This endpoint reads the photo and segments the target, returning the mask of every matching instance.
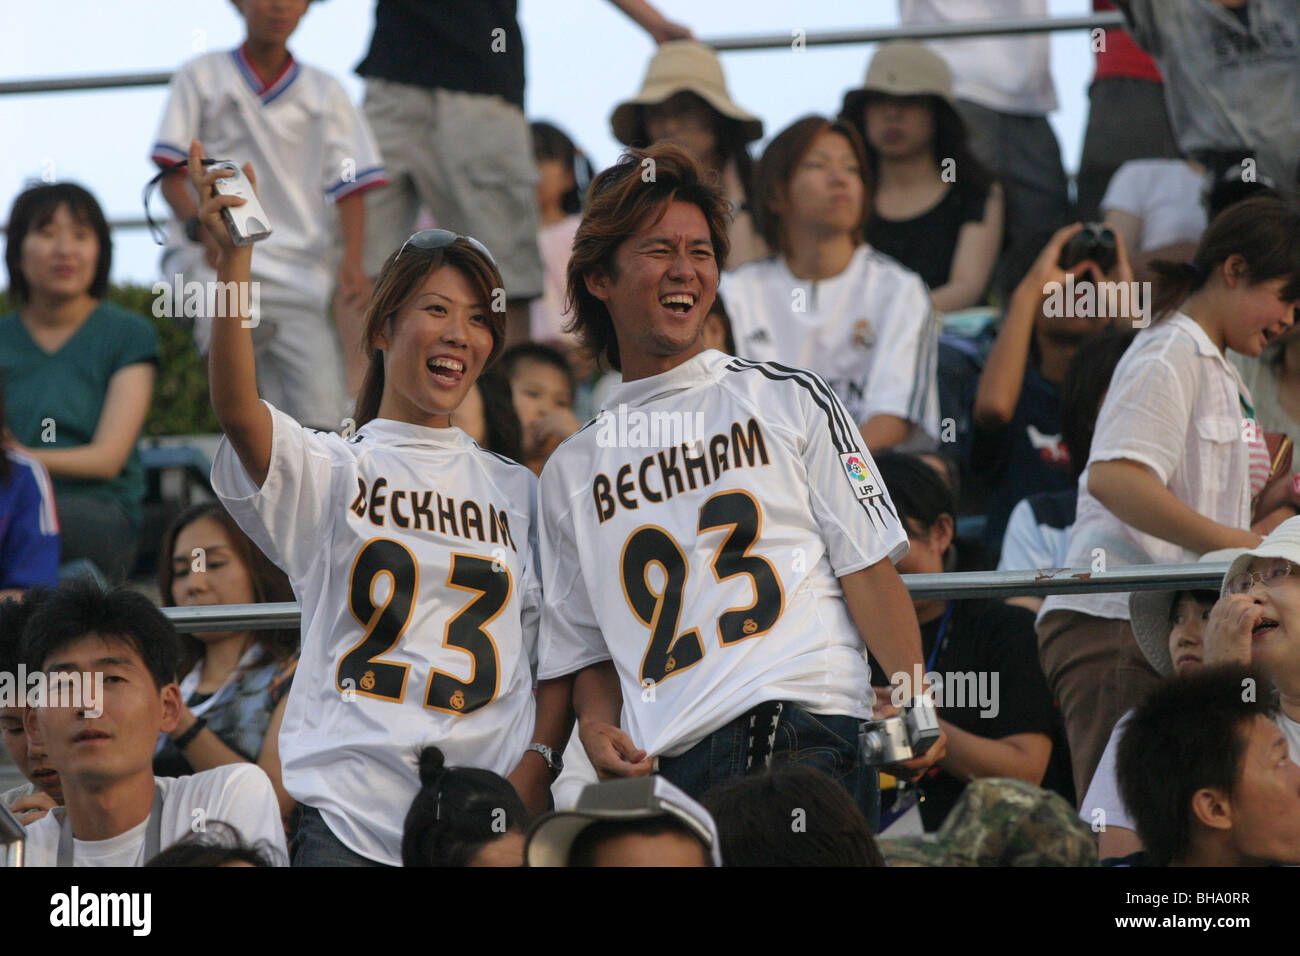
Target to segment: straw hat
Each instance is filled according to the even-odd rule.
[[[900,40],[883,43],[870,61],[862,87],[848,91],[844,96],[841,114],[856,121],[860,121],[862,108],[873,93],[902,97],[928,95],[937,97],[955,112],[952,72],[944,58],[923,44],[915,41]]]
[[[679,92],[691,92],[699,96],[723,116],[740,122],[746,143],[763,136],[763,125],[760,119],[737,106],[729,95],[720,61],[712,48],[693,40],[675,40],[661,44],[650,62],[640,90],[633,98],[618,105],[613,112],[610,120],[614,135],[621,142],[630,146],[642,125],[642,109],[647,106],[661,104]]]
[[[1173,676],[1174,671],[1169,649],[1169,636],[1172,628],[1171,619],[1174,597],[1180,591],[1169,590],[1153,591],[1132,591],[1129,601],[1131,626],[1139,647],[1153,668],[1163,677]],[[1238,548],[1229,548],[1207,552],[1198,559],[1198,563],[1233,562],[1233,568],[1251,553]],[[1204,590],[1214,590],[1213,586],[1207,586]]]

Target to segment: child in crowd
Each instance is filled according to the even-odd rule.
[[[0,806],[8,808],[25,825],[31,824],[45,815],[50,809],[63,803],[61,777],[51,765],[44,748],[32,746],[24,727],[25,699],[0,707],[0,744],[26,781],[0,794]],[[0,601],[0,674],[18,674],[20,640],[27,622],[48,592],[44,587],[28,589],[21,597]]]
[[[144,470],[136,446],[149,408],[158,357],[157,337],[148,320],[106,301],[113,244],[102,209],[92,194],[72,183],[32,186],[17,197],[9,214],[5,259],[15,311],[0,318],[0,373],[3,377],[7,424],[14,440],[10,447],[39,461],[52,477],[59,522],[47,514],[41,518],[44,533],[59,527],[63,562],[89,561],[110,583],[122,582],[134,564],[145,492]]]
[[[442,751],[434,745],[423,749],[419,757],[420,788],[405,819],[402,847],[402,865],[406,867],[518,867],[523,865],[524,843],[529,817],[514,788],[504,779],[491,771],[469,767],[447,768]]]
[[[547,122],[533,122],[530,126],[538,169],[537,198],[541,223],[538,238],[544,273],[543,294],[530,302],[530,336],[536,342],[565,348],[572,360],[577,344],[576,336],[563,330],[570,316],[564,307],[566,269],[574,236],[581,218],[582,203],[593,174],[590,162],[561,129]]]
[[[261,395],[297,419],[326,430],[340,428],[346,398],[342,360],[361,366],[360,329],[349,323],[332,329],[328,316],[331,291],[337,281],[343,306],[336,317],[353,315],[367,299],[370,286],[361,264],[365,209],[361,194],[387,181],[368,126],[336,78],[294,59],[287,46],[310,0],[232,0],[245,22],[246,40],[235,50],[205,54],[183,65],[173,78],[150,158],[165,171],[161,189],[174,214],[161,266],[165,281],[180,273],[188,280],[213,281],[219,243],[198,217],[198,201],[179,170],[192,139],[202,139],[214,157],[277,172],[258,195],[273,232],[259,244],[255,280],[260,314],[252,317]],[[208,353],[213,315],[198,316],[193,333],[201,355]],[[342,253],[335,266],[334,247],[341,240]]]
[[[562,353],[548,345],[526,344],[512,347],[502,355],[501,365],[511,380],[514,405],[522,429],[523,463],[539,475],[549,456],[560,443],[580,428],[581,424],[573,413],[575,385],[574,374]]]
[[[282,630],[218,631],[183,635],[180,689],[183,707],[177,727],[163,743],[154,760],[155,774],[179,776],[227,764],[249,762],[258,764],[272,780],[283,815],[288,815],[296,803],[283,788],[278,739],[289,688],[298,655],[299,632],[294,628]],[[164,536],[158,567],[159,592],[170,606],[236,605],[295,601],[287,575],[268,560],[218,502],[196,504],[176,518]]]
[[[76,706],[28,707],[23,722],[33,748],[42,748],[59,772],[66,808],[49,814],[27,827],[27,866],[140,866],[211,819],[229,823],[248,841],[266,840],[281,866],[288,862],[285,840],[273,787],[262,769],[248,764],[225,766],[180,778],[154,777],[151,761],[159,734],[173,732],[183,709],[176,677],[180,646],[173,625],[142,595],[122,588],[106,594],[93,585],[75,582],[55,590],[42,601],[25,628],[20,654],[27,666],[49,675],[75,673],[83,680],[60,682],[63,687],[91,687],[90,674],[103,674],[102,693],[95,709]]]

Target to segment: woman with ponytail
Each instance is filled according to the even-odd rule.
[[[419,757],[419,774],[421,786],[406,816],[402,845],[402,865],[406,867],[518,867],[523,865],[525,836],[529,821],[528,814],[511,784],[491,771],[468,767],[450,768],[445,765],[445,757],[437,746],[422,748]]]
[[[212,484],[233,518],[266,555],[288,575],[301,605],[301,655],[279,736],[284,789],[304,806],[292,860],[295,865],[400,865],[404,817],[416,793],[416,749],[435,743],[450,762],[509,775],[526,805],[545,807],[555,749],[567,738],[566,714],[548,706],[550,682],[533,695],[540,585],[535,553],[536,479],[526,468],[480,448],[450,418],[503,345],[504,285],[492,256],[478,240],[442,230],[423,230],[389,256],[374,284],[364,323],[369,363],[353,417],[341,435],[308,429],[258,398],[249,320],[238,315],[214,321],[209,367],[213,408],[226,434],[213,463]],[[202,167],[202,146],[192,143],[188,165],[205,225],[221,247],[217,276],[223,282],[248,283],[253,246],[234,247],[220,213],[244,200],[213,194],[212,185],[229,171]]]
[[[1087,466],[1080,477],[1077,516],[1069,537],[1067,566],[1098,570],[1141,564],[1189,563],[1208,550],[1254,547],[1269,528],[1262,523],[1252,528],[1252,501],[1268,479],[1268,454],[1256,424],[1251,395],[1224,354],[1229,350],[1254,357],[1292,325],[1300,296],[1300,210],[1278,198],[1264,197],[1244,201],[1220,213],[1203,235],[1191,263],[1153,262],[1157,280],[1150,327],[1141,331],[1118,364],[1098,417]],[[1129,621],[1127,593],[1052,595],[1043,605],[1037,623],[1041,661],[1066,723],[1077,794],[1084,795],[1113,725],[1159,679],[1138,648]]]

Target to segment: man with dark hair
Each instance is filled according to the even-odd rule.
[[[1121,793],[1145,849],[1122,862],[1160,866],[1242,866],[1275,864],[1300,865],[1300,767],[1290,760],[1284,735],[1273,720],[1277,706],[1268,698],[1269,682],[1243,667],[1212,667],[1160,684],[1132,714],[1118,749],[1117,774]]]
[[[705,795],[704,804],[718,823],[721,849],[727,866],[851,866],[884,867],[885,862],[862,813],[845,792],[829,775],[807,766],[788,764],[718,786]]]
[[[203,832],[209,819],[225,821],[250,842],[265,840],[287,863],[287,852],[275,793],[265,773],[254,764],[234,764],[180,778],[154,778],[151,762],[159,734],[174,731],[182,709],[176,677],[180,642],[170,622],[143,595],[120,588],[106,594],[91,585],[75,584],[53,590],[28,621],[21,646],[21,660],[45,677],[48,700],[25,711],[23,724],[33,747],[42,748],[61,775],[66,810],[53,812],[27,828],[27,866],[139,866],[191,832]]]
[[[823,767],[843,783],[870,821],[878,811],[876,778],[859,756],[859,722],[872,716],[866,641],[890,674],[922,674],[917,620],[894,565],[907,551],[907,538],[860,433],[825,380],[808,371],[743,360],[704,347],[701,336],[727,250],[725,201],[681,148],[662,145],[629,153],[594,180],[568,269],[577,332],[624,373],[599,417],[562,444],[548,461],[540,481],[539,533],[546,600],[539,635],[539,680],[574,677],[573,698],[582,742],[599,774],[630,777],[657,770],[692,797],[783,754]],[[905,772],[918,773],[943,754],[942,737]],[[926,688],[914,685],[906,699],[917,700]]]
[[[47,588],[29,588],[22,597],[0,601],[0,682],[4,682],[12,692],[12,698],[0,688],[0,742],[11,760],[25,778],[25,782],[0,793],[0,806],[7,807],[25,826],[33,823],[63,801],[61,781],[43,749],[30,746],[24,727],[26,681],[19,676],[19,642],[27,622],[47,593]]]

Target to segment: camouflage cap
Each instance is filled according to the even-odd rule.
[[[1097,852],[1093,833],[1061,796],[1019,780],[988,777],[970,782],[938,831],[932,835],[879,839],[878,844],[889,866],[1097,866]]]

